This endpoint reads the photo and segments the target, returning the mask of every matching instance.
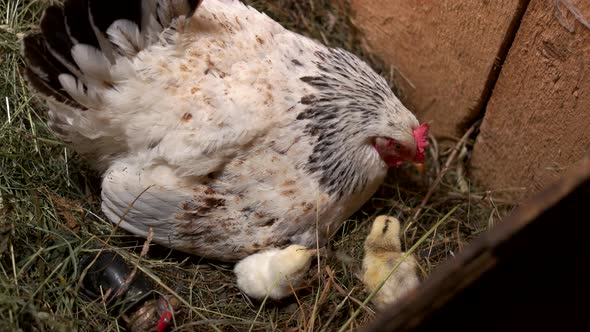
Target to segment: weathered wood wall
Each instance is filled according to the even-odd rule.
[[[475,119],[483,117],[483,123],[474,148],[471,165],[471,177],[485,188],[507,192],[516,200],[538,191],[578,161],[584,152],[590,149],[590,29],[568,17],[575,31],[570,32],[557,19],[555,13],[556,0],[446,0],[436,1],[414,0],[351,0],[355,23],[363,33],[368,49],[394,68],[396,82],[402,90],[401,99],[411,109],[416,112],[421,120],[429,121],[436,136],[460,136]],[[590,21],[590,0],[569,0],[586,18]]]
[[[397,85],[400,89],[402,101],[422,119],[431,122],[433,132],[438,135],[461,136],[465,124],[477,117],[493,79],[495,64],[505,48],[506,38],[522,10],[520,0],[475,1],[471,0],[351,0],[355,24],[362,31],[369,50],[393,67]]]
[[[514,197],[526,196],[538,191],[557,178],[583,156],[590,147],[590,30],[578,22],[573,25],[574,31],[570,32],[556,20],[553,0],[531,0],[486,109],[483,123],[475,145],[471,166],[473,178],[488,188],[497,190],[523,188]],[[573,1],[578,9],[590,19],[590,0]]]

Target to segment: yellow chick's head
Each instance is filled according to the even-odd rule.
[[[392,216],[380,215],[374,221],[371,230],[365,241],[365,248],[369,250],[384,250],[397,252],[401,252],[401,245],[399,236],[400,230],[400,223],[398,219]]]
[[[280,251],[272,261],[276,263],[276,267],[282,274],[287,276],[291,275],[295,275],[301,272],[306,272],[311,264],[311,258],[316,254],[317,250],[315,249],[309,249],[301,245],[292,245]]]

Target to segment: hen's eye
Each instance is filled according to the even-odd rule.
[[[398,143],[394,143],[396,144],[394,146],[396,150],[399,150],[401,147],[402,146]]]

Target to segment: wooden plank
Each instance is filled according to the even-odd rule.
[[[491,88],[497,77],[495,63],[505,55],[506,50],[528,1],[514,0],[475,1],[471,0],[351,0],[355,24],[362,32],[368,49],[382,60],[387,66],[392,65],[396,83],[401,92],[401,98],[408,108],[416,112],[421,120],[431,121],[433,134],[461,136],[469,123],[478,117]]]
[[[475,145],[471,165],[473,179],[485,187],[495,190],[508,190],[515,199],[537,192],[556,179],[569,167],[579,160],[590,147],[590,29],[577,22],[572,33],[560,24],[555,15],[554,1],[531,0],[487,107],[483,123]],[[590,0],[570,0],[586,18],[590,21]]]
[[[586,275],[588,260],[586,250],[587,237],[590,232],[590,219],[586,208],[590,199],[590,155],[587,155],[576,167],[570,170],[564,178],[525,202],[499,224],[476,240],[454,259],[447,262],[425,281],[422,286],[386,311],[362,330],[369,332],[378,331],[529,331],[541,330],[576,331],[587,324],[587,300],[590,295],[590,284]]]

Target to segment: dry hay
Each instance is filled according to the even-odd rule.
[[[422,177],[406,166],[393,171],[379,191],[362,209],[346,222],[332,243],[329,258],[317,261],[310,273],[308,285],[295,296],[278,303],[254,303],[236,289],[231,265],[207,261],[153,244],[145,257],[139,256],[144,240],[113,229],[100,212],[99,195],[100,179],[72,151],[50,134],[45,126],[43,105],[29,97],[20,74],[19,40],[25,32],[36,29],[41,10],[49,1],[3,0],[0,6],[1,101],[0,124],[0,317],[5,318],[1,329],[29,331],[61,330],[104,331],[126,330],[121,319],[109,313],[103,304],[85,302],[78,294],[81,256],[105,248],[119,253],[155,282],[159,292],[177,294],[182,300],[181,313],[174,318],[178,330],[268,331],[272,330],[333,331],[341,327],[358,310],[360,315],[351,320],[350,329],[363,324],[374,315],[370,308],[362,304],[366,294],[358,278],[364,239],[371,221],[377,214],[386,213],[398,216],[403,222],[403,245],[408,249],[451,209],[457,207],[456,212],[420,244],[416,252],[424,278],[440,264],[461,250],[469,241],[501,218],[509,209],[508,204],[493,199],[489,193],[474,191],[462,167],[468,159],[473,137],[467,137],[455,149],[439,150],[437,141],[431,139],[427,171]],[[382,67],[360,49],[357,34],[348,20],[346,1],[257,0],[248,2],[289,27],[331,45],[348,49],[368,60],[377,70]],[[453,159],[439,185],[433,186],[451,154]],[[432,197],[423,205],[424,197],[432,187]],[[409,222],[418,210],[422,210],[416,221]],[[446,145],[456,145],[458,139]]]

